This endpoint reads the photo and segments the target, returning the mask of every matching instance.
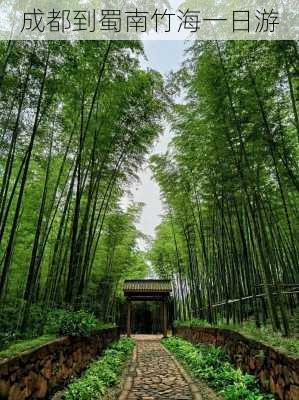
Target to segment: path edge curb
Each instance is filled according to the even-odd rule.
[[[166,352],[172,359],[180,373],[186,381],[188,384],[194,400],[203,400],[203,399],[200,393],[199,389],[190,376],[180,364],[170,351],[163,345],[163,342],[161,342],[161,344]],[[118,399],[121,400],[126,400],[124,399]]]
[[[133,351],[128,373],[126,377],[125,384],[121,393],[119,397],[118,396],[118,400],[127,400],[129,394],[133,385],[133,381],[134,381],[133,377],[129,375],[130,372],[134,363],[136,362],[137,358],[137,345],[136,343]]]

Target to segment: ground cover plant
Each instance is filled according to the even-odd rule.
[[[216,323],[212,324],[205,320],[195,319],[187,321],[176,321],[174,326],[202,327],[213,327],[227,329],[235,331],[240,333],[245,336],[255,340],[260,341],[275,348],[280,351],[294,356],[299,356],[299,331],[296,330],[299,328],[294,326],[295,335],[291,337],[287,337],[283,336],[280,332],[275,332],[269,324],[258,327],[256,326],[255,322],[251,320],[245,321],[241,324],[225,323],[219,321]],[[292,321],[294,325],[298,322],[298,312],[297,317]]]
[[[108,389],[116,384],[120,376],[124,364],[131,354],[134,347],[134,341],[129,338],[122,338],[117,342],[113,343],[103,354],[99,359],[91,363],[91,364],[81,377],[73,380],[67,387],[63,395],[63,400],[98,400],[102,399]]]
[[[275,398],[270,394],[265,394],[260,391],[255,377],[251,375],[242,373],[241,369],[236,369],[228,360],[224,352],[219,348],[213,346],[197,345],[193,345],[187,341],[176,337],[171,337],[162,341],[163,345],[175,355],[177,359],[183,363],[195,377],[206,381],[208,385],[220,393],[225,400],[270,400]]]
[[[44,316],[43,321],[37,321],[37,317],[35,320],[36,323],[40,323],[39,335],[33,335],[31,330],[14,334],[7,332],[6,336],[3,336],[0,345],[0,358],[7,358],[12,357],[21,352],[40,345],[54,339],[59,336],[89,336],[93,331],[101,329],[111,328],[115,326],[114,324],[104,323],[98,320],[93,313],[82,310],[75,311],[62,309],[55,309],[50,311]]]
[[[19,353],[44,344],[53,340],[56,338],[56,335],[52,335],[48,334],[50,335],[45,335],[32,339],[17,340],[0,351],[0,359],[3,358],[10,358],[18,355]]]

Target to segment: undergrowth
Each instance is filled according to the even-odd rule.
[[[93,313],[87,312],[83,310],[76,311],[60,309],[55,309],[48,312],[48,313],[44,318],[44,325],[39,335],[36,331],[13,335],[8,332],[0,337],[0,358],[7,358],[12,357],[28,349],[38,346],[59,336],[89,336],[93,331],[101,329],[111,328],[115,326],[114,324],[106,324],[101,322],[95,317]]]
[[[91,364],[81,377],[76,379],[67,386],[62,398],[64,400],[101,400],[107,392],[108,388],[114,386],[117,382],[120,376],[124,364],[132,352],[134,347],[134,340],[127,338],[122,338],[117,342],[113,343],[103,354],[99,359],[91,363]]]
[[[260,391],[256,378],[251,375],[242,373],[240,369],[235,368],[228,360],[224,352],[219,348],[213,346],[193,345],[187,341],[176,337],[162,340],[163,345],[175,355],[177,359],[183,362],[194,376],[207,382],[207,384],[221,394],[225,400],[274,400],[273,394],[265,394]]]
[[[289,337],[284,337],[280,332],[274,332],[271,326],[267,325],[257,328],[254,321],[247,321],[242,324],[226,324],[220,322],[216,324],[211,324],[204,320],[198,319],[193,319],[188,321],[176,321],[174,325],[179,326],[202,327],[214,327],[232,330],[240,333],[252,339],[256,340],[261,341],[281,351],[294,356],[299,356],[299,339],[295,332],[295,336]]]
[[[39,346],[48,342],[52,340],[57,336],[54,335],[44,335],[33,339],[21,340],[17,341],[12,344],[11,344],[5,349],[1,351],[0,352],[0,358],[10,358],[15,356],[22,352],[23,352],[31,348],[33,348]]]

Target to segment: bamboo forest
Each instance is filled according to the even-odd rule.
[[[142,41],[0,41],[0,399],[14,400],[30,399],[209,400],[299,400],[299,119],[298,115],[299,81],[298,43],[294,41],[190,41],[185,43],[181,64],[164,73],[146,65],[147,55]],[[159,188],[161,211],[148,201],[151,212],[159,219],[152,236],[142,229],[141,219],[148,208],[133,195],[144,168]],[[160,152],[154,149],[168,130],[169,142]],[[135,365],[137,373],[131,376],[130,372]]]

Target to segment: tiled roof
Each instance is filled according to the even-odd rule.
[[[169,280],[126,280],[124,283],[124,291],[127,292],[170,292],[171,290],[171,281]]]

